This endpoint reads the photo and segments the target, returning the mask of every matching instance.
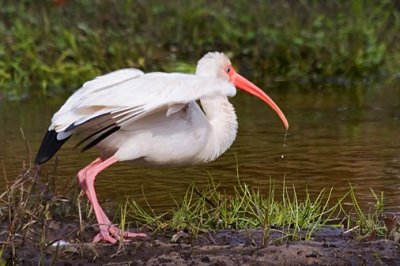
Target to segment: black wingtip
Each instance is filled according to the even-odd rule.
[[[91,148],[106,138],[120,129],[120,127],[119,126],[111,125],[114,126],[109,129],[104,131],[103,129],[102,133],[98,136],[96,136],[96,138],[86,145],[82,150],[82,152],[83,152]],[[108,128],[110,127],[106,127],[106,129]]]
[[[53,156],[69,138],[69,137],[65,139],[59,140],[57,138],[57,132],[54,130],[49,130],[44,137],[34,162],[37,166],[44,163],[51,159]]]

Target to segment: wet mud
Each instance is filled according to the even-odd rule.
[[[171,231],[149,234],[149,238],[145,239],[138,238],[128,243],[122,243],[113,245],[101,243],[91,244],[90,240],[96,233],[96,228],[87,228],[81,231],[78,224],[54,221],[49,223],[45,231],[33,230],[25,236],[15,236],[13,245],[7,245],[3,252],[3,258],[6,262],[21,265],[37,265],[42,263],[46,265],[400,265],[400,250],[394,241],[385,239],[375,239],[371,241],[361,241],[351,234],[337,228],[325,227],[318,231],[311,240],[295,240],[291,239],[279,229],[271,229],[267,232],[261,229],[237,230],[225,230],[212,233],[201,234],[195,237],[183,232],[177,232]],[[0,240],[7,241],[3,235]],[[6,229],[3,223],[2,230]]]

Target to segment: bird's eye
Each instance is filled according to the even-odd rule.
[[[231,71],[231,67],[229,65],[228,68],[227,66],[225,70],[227,74],[228,73]]]

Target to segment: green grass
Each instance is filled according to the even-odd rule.
[[[263,236],[261,245],[288,240],[312,239],[321,227],[330,226],[343,228],[346,232],[364,240],[372,240],[385,237],[396,241],[400,239],[400,226],[396,218],[384,213],[384,196],[371,190],[375,200],[368,209],[361,207],[357,199],[355,186],[349,184],[349,191],[337,200],[333,200],[333,189],[323,189],[316,195],[312,195],[307,191],[299,195],[295,187],[285,184],[278,190],[272,180],[267,187],[253,188],[239,180],[232,193],[224,192],[211,178],[207,187],[200,189],[194,185],[190,186],[182,199],[175,199],[176,206],[164,212],[157,212],[148,204],[144,206],[131,199],[121,206],[120,211],[111,214],[122,229],[136,227],[148,230],[153,237],[166,232],[176,232],[170,241],[175,241],[182,234],[195,238],[200,235],[221,230],[262,229]],[[51,226],[57,223],[68,224],[71,228],[55,238],[75,243],[87,242],[96,229],[93,212],[75,182],[60,186],[56,185],[55,177],[51,174],[47,177],[40,176],[36,168],[31,168],[26,170],[12,182],[7,181],[7,189],[0,194],[0,224],[4,231],[0,235],[0,265],[11,258],[18,262],[20,248],[27,243],[34,243],[38,250],[39,260],[44,263],[57,261],[61,251],[58,247],[52,248],[57,231]],[[280,238],[270,239],[272,231],[280,233]],[[124,249],[122,238],[118,249]],[[49,251],[53,256],[48,256]]]
[[[400,29],[399,11],[395,1],[354,0],[348,1],[258,1],[250,4],[246,1],[170,1],[166,2],[152,1],[113,0],[101,1],[67,1],[64,7],[55,6],[52,1],[27,0],[19,1],[5,0],[0,11],[0,73],[0,92],[5,98],[16,99],[32,96],[50,96],[69,93],[77,88],[85,81],[99,74],[124,67],[137,67],[148,71],[159,70],[192,72],[196,62],[206,51],[220,50],[225,52],[245,75],[251,71],[251,78],[268,87],[325,88],[330,84],[336,86],[349,86],[355,82],[368,82],[382,78],[391,79],[398,77],[400,54],[398,33]]]
[[[220,190],[218,186],[211,179],[209,185],[200,191],[194,184],[188,189],[182,201],[176,202],[176,207],[164,213],[158,213],[149,206],[142,206],[132,199],[127,208],[124,204],[124,217],[128,217],[139,227],[145,227],[154,232],[168,230],[183,231],[195,236],[199,234],[226,229],[233,229],[238,230],[256,228],[263,228],[267,240],[270,228],[279,228],[286,238],[295,239],[310,239],[321,228],[326,225],[345,228],[361,239],[372,235],[382,237],[387,236],[387,228],[383,220],[383,193],[379,197],[371,190],[377,201],[367,210],[362,209],[357,200],[354,187],[350,185],[349,191],[337,200],[333,202],[332,197],[333,188],[322,190],[313,198],[307,190],[301,201],[294,186],[288,186],[284,184],[281,191],[276,190],[275,186],[271,181],[267,193],[262,193],[259,188],[252,188],[240,181],[234,189],[234,193],[228,194]]]
[[[360,206],[355,193],[354,187],[350,184],[350,189],[349,193],[351,200],[351,205],[352,207],[350,211],[343,211],[343,215],[347,218],[347,227],[351,230],[356,229],[357,234],[360,239],[376,238],[378,236],[390,235],[393,229],[389,229],[385,221],[384,214],[384,197],[382,192],[378,196],[371,188],[371,193],[375,199],[375,203],[370,206],[368,210],[363,210]]]

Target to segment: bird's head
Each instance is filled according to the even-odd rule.
[[[232,66],[229,58],[222,53],[218,52],[209,52],[201,58],[198,62],[196,70],[196,74],[202,76],[218,78],[223,79],[234,84],[238,88],[249,93],[250,94],[259,98],[267,104],[277,113],[284,125],[287,130],[289,126],[287,119],[276,103],[262,90],[254,84],[236,72]]]

